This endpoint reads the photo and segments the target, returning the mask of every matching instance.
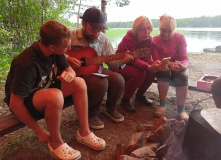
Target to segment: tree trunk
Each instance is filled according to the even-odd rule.
[[[81,4],[81,0],[80,1],[79,8],[78,9],[77,22],[77,28],[79,28],[79,24],[80,12]]]
[[[101,0],[101,10],[104,14],[105,18],[106,23],[107,22],[107,18],[106,7],[106,0]],[[106,33],[106,29],[103,29],[102,32],[105,33]]]

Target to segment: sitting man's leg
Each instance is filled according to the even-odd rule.
[[[120,112],[119,114],[117,107],[118,109],[117,103],[124,89],[125,84],[124,79],[119,73],[111,71],[112,70],[107,69],[103,69],[103,72],[101,73],[108,75],[107,80],[108,78],[108,87],[107,94],[106,109],[105,114],[109,116],[112,120],[116,122],[120,122],[124,121],[124,117]]]
[[[89,124],[90,128],[96,129],[100,129],[104,128],[104,123],[100,120],[99,115],[99,109],[102,103],[104,97],[107,91],[108,87],[108,82],[107,78],[98,77],[93,75],[89,76],[87,76],[83,77],[85,81],[87,86],[88,102],[89,111],[88,112],[89,120]]]

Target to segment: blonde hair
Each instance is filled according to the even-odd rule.
[[[148,17],[144,16],[139,16],[141,17],[136,18],[133,24],[132,30],[133,34],[137,36],[138,31],[142,29],[144,26],[145,28],[145,25],[149,22],[151,26],[151,32],[153,30],[153,26],[152,22]]]
[[[174,31],[176,27],[177,23],[176,25],[176,21],[172,16],[165,14],[161,16],[160,15],[159,29],[161,29],[165,28],[169,26],[169,28],[172,30],[170,31]]]

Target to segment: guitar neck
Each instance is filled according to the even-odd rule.
[[[95,57],[86,59],[86,65],[91,65],[98,64],[102,63],[107,62],[118,60],[120,60],[124,58],[125,54],[126,53],[120,53],[122,54],[118,54],[103,56]]]

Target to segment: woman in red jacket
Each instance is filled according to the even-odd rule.
[[[155,78],[155,71],[161,71],[166,69],[168,63],[160,63],[159,59],[159,57],[156,52],[153,51],[154,49],[152,38],[150,35],[153,29],[152,22],[148,18],[144,16],[140,16],[135,20],[133,24],[133,28],[127,32],[127,33],[123,38],[118,47],[116,54],[120,53],[124,53],[128,51],[131,52],[141,48],[150,48],[152,53],[156,53],[147,58],[141,59],[143,58],[135,58],[131,62],[127,63],[124,69],[114,70],[119,73],[124,77],[126,85],[125,86],[125,91],[123,97],[121,101],[121,107],[126,111],[131,113],[136,112],[135,108],[131,105],[130,100],[137,89],[136,99],[140,101],[146,105],[152,105],[154,102],[143,95],[152,83]]]

